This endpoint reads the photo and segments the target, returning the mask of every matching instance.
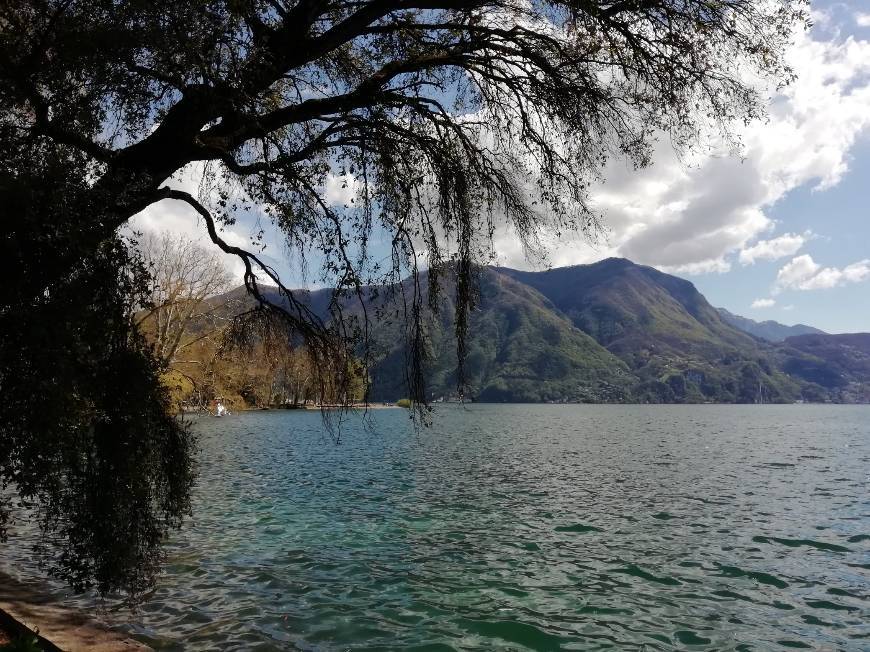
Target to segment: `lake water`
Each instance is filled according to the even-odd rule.
[[[446,405],[437,407],[433,427],[415,432],[404,409],[372,411],[367,429],[356,416],[344,425],[338,446],[325,432],[318,412],[261,412],[195,422],[202,449],[194,518],[173,541],[161,583],[134,615],[120,609],[110,614],[118,625],[159,649],[270,650],[673,650],[870,649],[870,408],[863,406],[616,406]]]

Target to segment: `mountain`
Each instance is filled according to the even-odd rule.
[[[478,281],[481,300],[471,315],[466,344],[466,393],[476,400],[491,402],[618,402],[628,400],[631,387],[636,381],[625,363],[597,343],[592,337],[578,329],[537,290],[491,268],[482,269]],[[437,316],[430,315],[427,331],[430,342],[430,360],[427,370],[427,384],[433,398],[455,394],[457,384],[457,360],[453,326],[454,306],[449,296],[443,299]],[[372,392],[375,398],[394,397],[403,393],[401,366],[405,359],[401,338],[381,331],[377,338],[382,346],[386,340],[394,345],[386,360],[375,368]]]
[[[639,381],[633,391],[634,400],[657,402],[721,402],[788,401],[800,396],[800,386],[774,367],[770,355],[770,347],[727,324],[690,282],[623,259],[608,259],[594,264],[560,268],[541,272],[523,272],[507,269],[499,271],[539,290],[578,328],[594,337],[598,343],[625,362]]]
[[[816,398],[841,402],[870,402],[870,333],[832,335],[828,334],[813,334],[790,337],[785,340],[780,352],[782,368],[788,373],[818,388]]]
[[[754,336],[773,342],[780,342],[789,337],[808,334],[825,334],[824,331],[804,324],[797,324],[790,326],[771,320],[767,320],[759,322],[739,315],[734,314],[723,308],[717,308],[722,319],[731,325]]]
[[[863,389],[870,384],[870,357],[863,336],[803,335],[778,344],[754,337],[733,325],[688,281],[621,259],[609,259],[595,263],[535,272],[483,266],[478,275],[480,300],[471,314],[467,338],[466,396],[472,400],[498,402],[732,402],[855,401],[870,400]],[[371,400],[394,400],[408,395],[405,372],[408,356],[399,300],[387,292],[368,287],[364,292],[367,312],[388,315],[371,329],[374,355],[370,370]],[[430,400],[455,395],[457,386],[457,360],[453,324],[455,308],[448,278],[437,311],[423,314],[427,346],[426,384]],[[326,318],[329,290],[300,294],[314,312]],[[362,311],[355,301],[346,302],[347,313],[358,316]],[[423,277],[419,287],[428,287]]]

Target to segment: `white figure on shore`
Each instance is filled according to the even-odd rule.
[[[216,410],[216,416],[217,416],[221,417],[229,414],[229,413],[225,407],[222,403],[223,402],[218,401],[217,403]]]

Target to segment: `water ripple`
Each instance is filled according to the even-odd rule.
[[[193,521],[174,539],[160,584],[135,613],[109,606],[116,625],[160,649],[273,650],[668,650],[867,649],[870,612],[870,506],[867,471],[870,448],[870,408],[840,406],[480,406],[439,408],[433,429],[414,433],[403,410],[375,412],[370,430],[351,420],[338,447],[324,437],[319,415],[306,413],[255,413],[198,422],[203,456]],[[25,553],[5,556],[23,575],[32,571]],[[87,597],[73,599],[91,608]]]

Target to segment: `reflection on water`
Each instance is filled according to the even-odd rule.
[[[338,446],[324,433],[319,414],[302,412],[253,413],[198,422],[203,457],[193,519],[173,542],[163,578],[136,614],[115,610],[111,618],[141,639],[165,649],[438,650],[530,649],[535,650],[663,650],[870,649],[870,408],[856,406],[476,406],[440,406],[432,430],[414,433],[402,409],[373,412],[373,433],[351,419]],[[29,573],[25,555],[9,561]]]

